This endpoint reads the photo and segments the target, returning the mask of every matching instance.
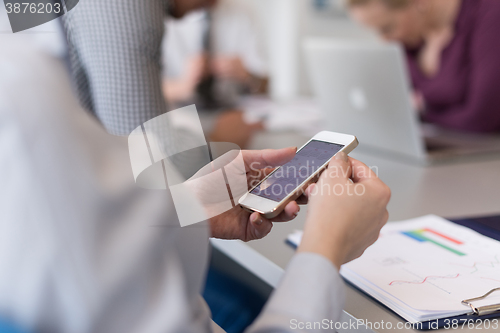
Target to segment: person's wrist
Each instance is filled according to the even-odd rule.
[[[333,265],[339,269],[345,261],[345,259],[347,256],[345,252],[346,248],[338,238],[332,238],[330,233],[318,232],[312,235],[310,234],[304,234],[302,241],[297,250],[297,252],[306,252],[315,253],[320,255],[331,261]]]
[[[299,246],[298,250],[296,251],[299,253],[313,253],[319,255],[320,255],[328,260],[329,260],[339,271],[344,261],[342,256],[339,252],[335,251],[331,251],[327,248],[322,246],[318,246],[317,245],[313,246]]]

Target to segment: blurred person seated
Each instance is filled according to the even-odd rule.
[[[184,228],[180,227],[169,191],[146,190],[136,186],[132,173],[126,137],[110,135],[94,117],[82,110],[72,94],[64,63],[25,44],[5,43],[0,52],[0,168],[4,180],[0,196],[0,318],[19,325],[28,332],[107,332],[173,333],[182,332],[220,332],[219,328],[210,321],[210,313],[199,294],[205,279],[209,250],[208,236],[247,241],[264,237],[272,228],[272,222],[255,213],[250,214],[237,207],[208,221]],[[367,166],[339,153],[317,183],[308,189],[309,210],[302,243],[278,286],[260,316],[246,332],[292,332],[289,323],[292,318],[302,321],[339,320],[344,301],[343,283],[338,271],[341,265],[361,255],[377,238],[388,217],[386,208],[391,192]],[[244,151],[244,161],[254,169],[282,164],[294,157],[295,148],[278,150]],[[344,189],[341,195],[316,189],[355,186],[364,186],[363,196],[347,195],[353,190]],[[275,221],[288,221],[298,213],[297,203],[292,201]]]
[[[405,46],[407,54],[407,62],[415,90],[414,97],[416,108],[422,112],[423,120],[456,130],[480,132],[500,132],[500,95],[497,90],[500,83],[500,45],[497,34],[500,28],[500,2],[496,0],[348,0],[350,12],[354,19],[374,29],[386,40],[400,42]]]
[[[190,104],[196,104],[199,111],[212,114],[205,114],[204,125],[212,140],[235,142],[244,148],[254,132],[262,128],[262,124],[248,124],[244,121],[242,112],[237,111],[239,100],[242,95],[267,93],[268,81],[267,67],[263,54],[258,32],[249,9],[237,0],[217,0],[210,9],[195,11],[178,20],[170,18],[165,21],[166,31],[163,42],[163,91],[171,109],[175,109]]]
[[[91,113],[99,120],[109,133],[126,136],[146,122],[169,111],[162,91],[161,68],[161,46],[165,28],[164,21],[167,16],[179,18],[194,10],[208,6],[216,0],[157,0],[143,1],[129,0],[115,1],[87,0],[80,1],[76,7],[61,17],[65,31],[73,83],[80,103],[84,109]],[[190,138],[185,136],[173,140],[182,141]],[[167,124],[165,133],[173,132]]]

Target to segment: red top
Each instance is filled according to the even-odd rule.
[[[456,24],[455,34],[451,42],[443,51],[441,57],[441,66],[437,74],[431,78],[427,77],[419,68],[417,60],[418,50],[407,50],[407,61],[415,89],[423,94],[426,102],[426,111],[424,115],[424,120],[450,128],[461,130],[483,132],[500,132],[500,0],[463,0]]]

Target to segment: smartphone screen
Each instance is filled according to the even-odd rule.
[[[319,169],[344,147],[344,145],[315,140],[312,140],[299,151],[291,161],[275,170],[272,174],[261,183],[253,189],[250,193],[264,198],[279,202],[291,193]]]

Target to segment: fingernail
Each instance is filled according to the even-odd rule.
[[[261,225],[263,221],[259,214],[255,213],[256,214],[252,214],[251,218],[251,222],[257,225]]]
[[[344,153],[344,152],[340,152],[336,154],[335,157],[336,160],[342,160],[346,162],[348,162],[348,159],[347,154]]]

